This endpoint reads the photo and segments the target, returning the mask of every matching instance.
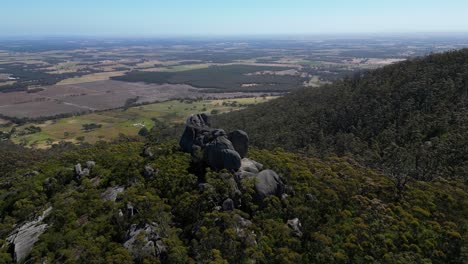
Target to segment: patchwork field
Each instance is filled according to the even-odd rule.
[[[31,147],[40,148],[47,148],[52,144],[61,141],[66,141],[75,143],[84,142],[93,143],[100,140],[110,140],[119,136],[119,134],[132,135],[137,135],[138,131],[143,127],[150,129],[154,124],[153,118],[170,123],[180,123],[184,122],[187,116],[194,113],[205,112],[215,114],[243,109],[249,105],[265,102],[276,97],[253,97],[251,98],[223,99],[194,101],[188,100],[176,100],[135,107],[131,107],[126,110],[121,109],[88,114],[72,117],[46,121],[41,123],[29,123],[16,127],[16,131],[11,138],[13,142]],[[21,131],[26,131],[30,126],[40,127],[41,131],[31,134],[26,134]],[[88,131],[84,130],[84,124],[95,124],[101,127]],[[14,126],[0,128],[0,131],[10,131]]]
[[[0,122],[0,131],[8,132],[0,135],[0,140],[5,140],[14,125],[19,130],[13,134],[13,142],[30,146],[47,147],[52,143],[64,140],[72,142],[106,140],[116,137],[120,133],[134,135],[143,125],[151,128],[153,116],[171,122],[181,122],[189,113],[215,110],[220,112],[241,109],[247,104],[260,102],[259,98],[266,95],[279,96],[293,89],[304,87],[313,88],[342,79],[356,73],[380,67],[412,57],[465,47],[466,41],[457,37],[450,39],[443,38],[436,41],[406,38],[401,39],[390,37],[375,41],[367,39],[313,39],[293,40],[241,39],[213,39],[209,40],[191,39],[142,39],[30,40],[0,40]],[[39,124],[33,123],[17,126],[22,123],[49,120]],[[180,102],[179,99],[192,99],[192,103]],[[252,97],[249,99],[232,99],[239,97]],[[83,130],[91,124],[92,129]]]
[[[160,102],[174,99],[187,98],[229,98],[246,96],[243,92],[220,93],[213,93],[194,88],[188,85],[180,84],[156,84],[134,83],[108,80],[106,81],[100,81],[66,85],[58,85],[43,87],[44,90],[36,93],[17,92],[5,93],[1,94],[0,99],[0,114],[5,116],[34,118],[51,116],[55,116],[60,114],[81,113],[90,111],[112,109],[122,107],[128,104],[128,100],[132,100],[133,103],[143,103]],[[249,93],[247,96],[262,96],[262,93]]]

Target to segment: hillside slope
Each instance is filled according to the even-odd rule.
[[[218,116],[215,122],[215,126],[231,129],[238,128],[248,132],[253,144],[266,148],[282,147],[287,150],[316,155],[351,155],[360,162],[380,168],[384,168],[391,174],[407,174],[419,179],[430,180],[437,176],[467,178],[468,170],[468,49],[464,49],[411,60],[389,66],[319,88],[310,88],[297,90],[282,98],[241,111]]]

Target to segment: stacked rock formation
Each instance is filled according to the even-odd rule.
[[[216,171],[225,169],[234,174],[237,183],[246,178],[255,178],[255,188],[258,198],[263,199],[270,195],[276,195],[281,196],[285,190],[285,186],[278,174],[271,170],[262,170],[263,165],[253,160],[246,158],[249,146],[249,138],[246,132],[241,130],[237,130],[227,133],[222,129],[211,128],[209,118],[205,113],[188,116],[185,129],[179,143],[183,151],[191,154],[193,162],[205,165]]]

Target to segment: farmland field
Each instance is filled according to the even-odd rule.
[[[108,80],[112,77],[120,76],[125,74],[125,72],[121,71],[112,71],[110,72],[106,72],[96,73],[85,75],[79,77],[75,77],[63,80],[57,83],[57,85],[66,85],[83,83],[90,82],[101,81]]]
[[[19,129],[10,137],[14,142],[29,146],[46,147],[55,142],[63,141],[76,142],[93,142],[115,138],[120,133],[135,135],[141,126],[152,127],[154,116],[170,123],[181,122],[187,115],[195,112],[216,110],[221,112],[235,110],[245,107],[241,102],[254,103],[264,96],[280,96],[294,89],[301,88],[312,89],[370,69],[374,69],[409,58],[433,52],[441,52],[466,46],[466,40],[459,38],[434,38],[429,41],[419,38],[386,37],[376,41],[372,39],[335,39],[331,38],[294,40],[240,39],[212,39],[208,40],[192,39],[92,39],[0,40],[0,131],[10,132],[13,127]],[[97,124],[98,128],[85,131],[82,125]],[[237,100],[236,105],[222,100]],[[27,129],[30,125],[40,127],[40,131],[36,128]],[[248,99],[236,99],[240,97],[251,97]]]
[[[210,113],[214,110],[219,113],[239,110],[245,108],[249,105],[268,101],[276,97],[252,97],[247,98],[205,100],[194,101],[190,100],[176,100],[146,105],[108,111],[100,112],[65,118],[50,120],[39,123],[29,123],[15,127],[16,131],[11,138],[13,142],[31,147],[42,148],[50,147],[54,143],[61,141],[66,141],[75,143],[84,142],[93,143],[100,140],[110,140],[116,138],[121,134],[136,136],[138,132],[142,127],[151,128],[154,123],[153,118],[169,123],[182,123],[188,115],[193,113],[204,112]],[[41,127],[41,131],[36,133],[25,135],[21,135],[24,129],[31,126]],[[102,126],[94,130],[88,131],[83,130],[83,124],[97,124]],[[13,126],[0,128],[0,131],[7,131],[11,130]]]
[[[112,109],[125,106],[128,100],[134,100],[134,103],[146,103],[167,101],[172,99],[187,98],[228,98],[246,96],[259,96],[263,93],[251,93],[247,94],[239,92],[221,93],[206,92],[184,84],[156,84],[134,83],[108,80],[106,81],[100,81],[66,85],[43,86],[43,90],[36,93],[17,92],[5,93],[0,96],[0,113],[4,116],[34,118],[52,116],[63,114],[81,113],[90,111]]]

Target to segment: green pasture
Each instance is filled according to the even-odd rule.
[[[180,101],[178,100],[133,107],[126,109],[120,109],[89,114],[47,121],[42,123],[30,123],[16,127],[16,131],[12,137],[13,142],[31,147],[40,148],[47,148],[52,144],[61,141],[66,141],[76,143],[83,142],[94,143],[100,140],[111,140],[119,136],[119,134],[132,135],[137,135],[138,131],[144,126],[150,129],[154,124],[153,117],[161,121],[172,123],[183,123],[189,114],[202,112],[211,113],[212,110],[216,110],[220,113],[234,111],[242,109],[249,105],[265,102],[276,97],[252,97],[250,98],[221,99],[215,100],[187,101]],[[19,135],[25,128],[32,125],[41,127],[41,132],[27,135]],[[101,127],[91,131],[84,131],[83,125],[92,123],[101,125]],[[3,129],[8,131],[11,127]]]

